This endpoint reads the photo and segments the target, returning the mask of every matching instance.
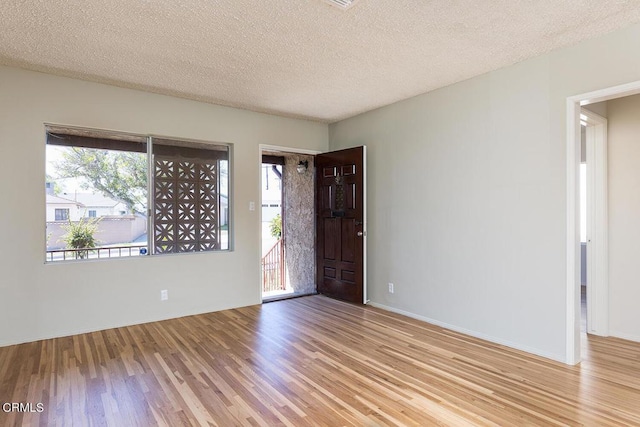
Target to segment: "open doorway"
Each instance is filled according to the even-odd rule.
[[[579,168],[580,208],[580,298],[581,332],[604,336],[608,335],[608,266],[607,173],[607,136],[606,101],[582,107],[580,111],[581,143],[581,160]]]
[[[314,152],[305,151],[297,152],[285,148],[261,146],[261,259],[260,263],[261,273],[261,292],[263,302],[315,293],[315,222],[314,199]]]
[[[586,242],[586,272],[585,289],[586,333],[605,336],[612,335],[620,338],[640,340],[637,324],[637,310],[628,301],[634,301],[637,293],[634,280],[623,280],[609,275],[614,269],[610,268],[609,237],[612,224],[610,214],[614,205],[613,212],[621,211],[628,216],[640,210],[640,198],[634,198],[635,206],[628,203],[629,195],[636,196],[627,190],[634,187],[625,180],[630,176],[638,177],[636,163],[627,161],[636,157],[627,153],[617,156],[623,159],[633,174],[625,172],[614,176],[619,181],[614,188],[623,187],[622,196],[611,197],[608,145],[610,122],[592,111],[597,103],[615,100],[617,106],[622,98],[628,99],[640,93],[640,81],[569,97],[567,103],[567,316],[566,362],[570,364],[579,363],[582,337],[581,329],[582,295],[582,247],[580,235],[581,214],[580,203],[580,172],[582,161],[581,152],[586,151]],[[621,227],[614,227],[618,237],[611,241],[618,242],[621,236],[631,235],[628,224],[637,222],[628,221]],[[631,265],[624,255],[632,251],[624,249],[615,251],[617,265],[625,263]],[[634,149],[638,145],[632,140],[638,132],[627,132],[631,137],[628,146]],[[637,127],[637,114],[633,113],[628,121]],[[585,132],[585,143],[582,147],[582,127]],[[621,329],[622,323],[630,331]]]
[[[579,204],[580,214],[580,288],[580,301],[581,333],[586,333],[587,329],[587,311],[586,307],[587,289],[587,240],[586,236],[587,224],[587,174],[586,151],[586,128],[587,124],[581,113],[581,159],[579,167],[579,182],[580,200]]]
[[[285,157],[272,155],[263,155],[261,167],[261,236],[262,246],[261,261],[262,297],[267,299],[285,294],[287,290],[287,286],[285,274],[284,238],[282,226],[284,186],[282,180],[282,175]]]

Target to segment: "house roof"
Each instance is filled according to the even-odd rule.
[[[81,205],[83,204],[70,199],[49,194],[46,194],[46,203],[49,204],[60,204]]]
[[[0,63],[13,66],[263,112],[332,122],[479,75],[640,21],[640,0],[617,1],[497,0],[478,2],[453,2],[449,0],[356,0],[348,10],[333,6],[325,0],[234,0],[120,1],[87,0],[80,3],[63,0],[6,1],[0,9]]]
[[[104,207],[110,208],[115,206],[120,203],[112,199],[99,194],[85,193],[77,193],[71,194],[63,193],[65,198],[66,197],[77,200],[79,203],[88,208],[97,207],[95,208]]]

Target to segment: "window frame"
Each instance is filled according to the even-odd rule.
[[[232,216],[231,212],[232,184],[232,144],[212,142],[183,138],[178,138],[154,135],[149,135],[147,140],[149,173],[154,179],[148,179],[149,215],[149,236],[154,239],[148,241],[149,252],[155,255],[176,255],[184,253],[215,252],[232,251]],[[158,141],[155,146],[160,147],[157,154],[161,157],[169,157],[177,155],[183,159],[189,159],[189,156],[183,157],[179,155],[183,152],[191,153],[201,151],[225,151],[227,166],[227,184],[226,188],[227,204],[227,244],[226,248],[204,250],[184,251],[179,250],[157,253],[155,237],[156,228],[155,217],[155,210],[151,208],[154,198],[154,186],[156,175],[154,146],[153,139]],[[216,176],[218,189],[216,195],[218,199],[218,221],[217,230],[219,235],[218,239],[221,239],[223,225],[219,223],[222,213],[220,200],[224,195],[220,190],[220,182],[222,178],[220,171],[220,163],[217,155],[211,154],[206,157],[218,161]],[[224,150],[210,149],[206,146],[224,147]],[[196,156],[194,162],[201,162],[205,158]]]
[[[70,209],[68,208],[54,208],[54,220],[57,221],[68,221],[70,217]],[[59,214],[63,214],[64,215],[59,215]]]
[[[45,150],[49,143],[49,135],[52,134],[69,136],[81,138],[91,138],[103,140],[103,146],[86,148],[109,150],[117,150],[109,147],[112,140],[121,148],[129,143],[135,144],[135,141],[127,141],[123,146],[123,141],[129,138],[138,138],[146,144],[146,151],[138,151],[119,148],[120,151],[140,152],[145,154],[147,165],[147,204],[146,208],[147,228],[147,250],[143,257],[164,256],[205,253],[234,252],[233,192],[233,143],[177,137],[154,134],[140,134],[123,131],[117,131],[56,124],[45,123]],[[221,178],[219,164],[216,172],[218,183],[216,196],[219,200],[225,196],[227,201],[226,209],[227,243],[225,248],[161,253],[155,252],[155,209],[153,204],[155,175],[154,154],[153,149],[155,140],[175,142],[177,147],[181,144],[197,144],[205,150],[207,146],[223,147],[222,151],[226,152],[226,194],[222,194],[220,182]],[[221,204],[218,202],[218,239],[221,239],[221,232],[224,225],[220,223],[223,214]],[[45,256],[45,263],[76,262],[76,260],[51,261]],[[58,146],[83,147],[79,144],[70,143],[68,144],[50,144]],[[71,211],[67,209],[68,219]],[[98,258],[102,259],[113,259],[111,258]],[[47,254],[45,244],[45,255]],[[96,137],[91,135],[100,135]]]

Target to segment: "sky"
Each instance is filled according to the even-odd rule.
[[[82,187],[84,180],[77,178],[68,178],[60,179],[56,176],[58,175],[54,164],[62,159],[62,152],[68,148],[52,145],[46,145],[46,174],[54,179],[54,181],[60,186],[62,193],[87,192],[91,192],[91,190]]]

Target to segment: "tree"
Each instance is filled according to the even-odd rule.
[[[271,220],[270,225],[270,232],[272,236],[277,238],[280,239],[282,235],[282,218],[280,214],[278,214]]]
[[[92,188],[115,200],[124,203],[130,213],[137,211],[143,212],[146,208],[147,180],[147,162],[145,153],[105,150],[75,147],[71,147],[63,152],[61,160],[55,163],[60,178],[81,178],[85,180],[84,188]]]
[[[97,246],[97,241],[94,236],[97,230],[99,219],[93,218],[82,218],[76,222],[68,221],[68,224],[61,226],[67,233],[62,238],[68,248],[73,249],[83,249],[76,252],[76,258],[84,259],[88,256],[89,250]]]

